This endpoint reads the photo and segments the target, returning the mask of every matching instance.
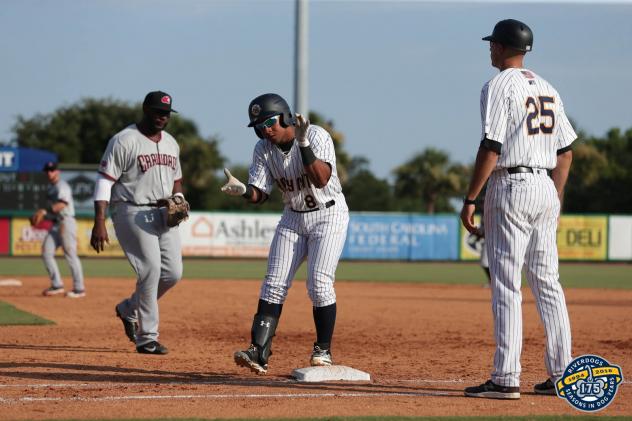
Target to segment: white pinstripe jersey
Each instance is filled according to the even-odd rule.
[[[307,132],[307,137],[314,153],[317,158],[331,165],[331,176],[326,186],[321,189],[315,187],[310,181],[304,169],[298,143],[294,140],[291,150],[286,154],[275,145],[266,139],[260,139],[254,149],[253,160],[249,170],[249,183],[267,194],[271,192],[274,183],[280,188],[285,206],[298,211],[304,211],[324,206],[327,202],[334,200],[337,207],[347,207],[343,196],[340,181],[337,174],[335,150],[332,138],[326,130],[316,125],[309,125]]]
[[[141,133],[134,123],[116,134],[110,139],[99,166],[99,172],[116,181],[112,189],[111,202],[129,202],[139,204],[155,203],[159,199],[170,196],[172,192],[174,181],[182,179],[182,175],[179,157],[180,148],[175,139],[165,131],[161,131],[161,140],[157,142],[152,141]]]
[[[481,92],[480,104],[482,125],[482,139],[486,138],[503,144],[496,168],[505,168],[522,166],[551,169],[555,168],[557,160],[557,151],[570,145],[577,137],[565,113],[562,101],[558,93],[548,82],[528,69],[509,68],[501,72],[485,84]]]

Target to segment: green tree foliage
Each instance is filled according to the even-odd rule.
[[[61,162],[68,163],[98,163],[110,137],[128,125],[140,119],[142,113],[140,107],[133,107],[123,102],[110,99],[84,99],[76,104],[60,108],[49,114],[39,114],[29,119],[19,116],[13,130],[16,135],[19,146],[37,148],[53,151],[58,154]]]
[[[582,132],[578,133],[579,138],[573,143],[573,160],[565,193],[564,212],[632,213],[632,196],[629,192],[632,185],[632,128],[624,132],[617,128],[613,128],[606,134],[605,138],[591,137]]]
[[[53,151],[59,155],[60,162],[67,163],[98,164],[110,138],[125,127],[140,120],[143,111],[140,104],[131,105],[124,102],[107,99],[84,99],[73,105],[60,108],[50,114],[40,114],[29,119],[19,116],[13,129],[19,146],[37,148]],[[218,142],[215,138],[202,139],[194,122],[177,114],[172,114],[167,131],[175,137],[181,148],[181,162],[183,173],[185,193],[193,209],[212,209],[222,195],[219,191],[223,178],[217,179],[217,170],[223,168],[225,158],[219,153]]]
[[[350,162],[348,168],[348,180],[343,189],[348,206],[353,211],[386,211],[393,210],[393,201],[392,190],[387,180],[377,178],[370,170],[368,166],[369,162],[365,157],[353,157]]]
[[[224,163],[224,159],[219,153],[217,140],[211,139],[202,139],[196,136],[183,136],[175,138],[179,141],[181,151],[181,163],[183,171],[183,184],[186,196],[193,210],[216,209],[224,195],[220,193],[220,188],[224,183],[224,179],[223,174],[219,177],[216,169],[223,168]]]
[[[348,177],[348,167],[351,161],[350,155],[343,149],[344,139],[344,135],[335,129],[333,120],[327,120],[320,114],[311,110],[309,113],[309,119],[311,123],[322,127],[331,134],[336,154],[337,172],[342,184],[346,184]]]
[[[394,170],[395,177],[394,194],[398,202],[397,210],[413,212],[425,212],[431,214],[438,212],[454,212],[453,208],[449,202],[451,198],[462,195],[466,185],[469,169],[463,165],[451,162],[447,153],[433,148],[428,148]]]

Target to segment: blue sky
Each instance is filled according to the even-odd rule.
[[[309,107],[334,121],[336,128],[346,134],[345,147],[350,154],[367,156],[375,174],[387,178],[395,167],[429,146],[443,149],[456,161],[472,162],[480,136],[479,96],[482,85],[497,72],[489,64],[488,43],[481,41],[499,19],[514,18],[528,23],[535,33],[533,52],[527,55],[526,65],[550,81],[560,91],[568,113],[582,130],[601,136],[611,127],[632,128],[632,2],[522,2],[310,1]],[[17,115],[31,117],[38,113],[48,113],[86,97],[113,98],[132,102],[141,100],[148,91],[159,89],[169,92],[182,116],[195,120],[203,136],[216,135],[221,139],[220,150],[231,163],[248,164],[256,137],[246,126],[248,102],[260,93],[275,92],[293,100],[293,56],[294,2],[289,0],[172,1],[162,0],[55,0],[4,0],[0,12],[0,53],[3,59],[0,69],[0,140],[8,141]]]

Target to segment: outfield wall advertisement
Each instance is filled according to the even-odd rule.
[[[12,255],[21,256],[40,256],[42,243],[48,232],[46,229],[37,229],[31,226],[29,220],[25,218],[13,218],[11,226],[11,245]],[[79,219],[77,222],[77,251],[80,256],[97,256],[97,254],[90,245],[90,238],[93,224],[92,220],[84,219]],[[108,232],[109,243],[105,248],[98,256],[106,257],[125,256],[117,240],[111,220],[109,218],[106,222],[106,228]],[[62,249],[58,247],[56,255],[61,256],[63,255]]]
[[[560,260],[602,261],[607,260],[607,250],[608,216],[578,216],[564,215],[560,219],[557,235],[558,251]]]
[[[6,218],[0,218],[0,255],[8,255],[10,252],[10,230],[11,224],[10,219]]]
[[[277,225],[280,219],[280,214],[230,213],[211,213],[193,212],[188,220],[179,226],[182,240],[183,255],[190,256],[239,257],[266,257]]]
[[[347,240],[342,255],[342,259],[379,259],[402,260],[458,260],[458,251],[456,241],[458,230],[457,220],[453,215],[443,216],[427,216],[376,214],[364,214],[358,213],[351,215],[347,236]]]
[[[632,216],[610,216],[609,221],[608,247],[610,260],[619,260],[628,261],[632,260]]]
[[[350,222],[342,258],[349,260],[408,260],[412,261],[435,260],[478,260],[483,241],[472,236],[463,228],[457,215],[430,215],[367,213],[351,213]],[[182,223],[179,229],[182,241],[182,252],[184,256],[232,257],[266,257],[281,214],[202,212],[193,212],[188,220]],[[565,215],[561,217],[557,236],[560,261],[632,261],[632,216],[619,216]],[[48,231],[31,227],[28,220],[24,216],[10,219],[0,219],[0,254],[10,254],[18,256],[40,256],[41,244]],[[81,218],[77,221],[79,256],[124,256],[110,219],[106,221],[110,242],[103,253],[97,254],[89,245],[93,220]],[[56,254],[63,255],[60,248]]]

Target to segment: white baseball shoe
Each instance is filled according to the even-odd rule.
[[[44,296],[53,296],[61,294],[63,294],[65,291],[63,287],[55,287],[51,286],[43,291],[42,294]]]
[[[333,363],[331,353],[329,349],[322,349],[317,345],[315,344],[312,352],[310,362],[311,366],[331,366]]]

